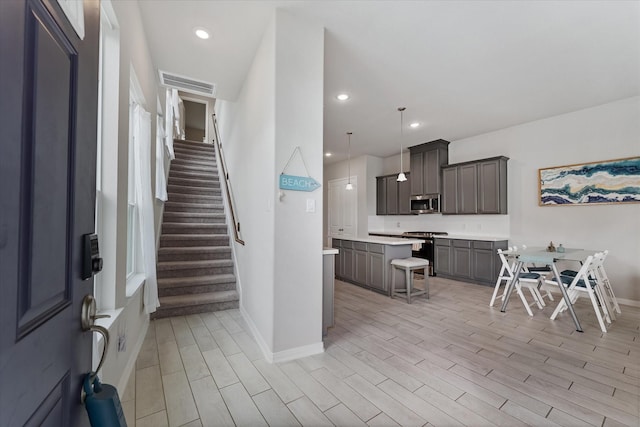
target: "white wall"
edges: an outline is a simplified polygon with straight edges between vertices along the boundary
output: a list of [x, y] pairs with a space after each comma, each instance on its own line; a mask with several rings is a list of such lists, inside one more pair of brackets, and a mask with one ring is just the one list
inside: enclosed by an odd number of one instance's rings
[[451, 163], [502, 154], [510, 158], [508, 165], [510, 239], [514, 244], [547, 245], [552, 240], [565, 246], [598, 249], [609, 249], [611, 253], [607, 261], [607, 271], [619, 298], [640, 301], [640, 204], [617, 204], [597, 206], [572, 206], [544, 207], [538, 206], [538, 168], [620, 158], [640, 155], [640, 97], [635, 97], [522, 125], [454, 142], [450, 145], [449, 158]]
[[[640, 204], [616, 204], [596, 206], [572, 206], [544, 207], [538, 206], [538, 168], [628, 157], [640, 155], [640, 96], [599, 106], [537, 121], [453, 142], [449, 146], [449, 162], [454, 163], [500, 155], [508, 156], [508, 203], [509, 215], [465, 215], [461, 216], [421, 215], [417, 217], [392, 216], [383, 218], [384, 230], [405, 229], [426, 229], [475, 235], [490, 234], [509, 237], [510, 243], [545, 247], [551, 240], [566, 247], [577, 247], [593, 249], [609, 249], [611, 253], [607, 261], [607, 270], [618, 298], [640, 302]], [[369, 220], [379, 226], [380, 219]], [[395, 227], [398, 221], [402, 227]]]
[[[235, 249], [241, 285], [241, 309], [268, 360], [282, 360], [322, 351], [321, 327], [322, 289], [322, 191], [307, 193], [287, 191], [281, 202], [278, 196], [278, 178], [296, 146], [300, 147], [311, 176], [322, 183], [322, 127], [324, 30], [278, 9], [264, 36], [237, 102], [218, 100], [216, 106], [220, 132], [235, 197], [238, 216], [246, 246], [236, 245]], [[301, 159], [297, 156], [286, 171], [289, 175], [306, 175]], [[309, 199], [315, 202], [316, 212], [304, 212]]]
[[[275, 234], [274, 353], [283, 353], [297, 348], [301, 351], [315, 352], [322, 351], [322, 238], [323, 202], [321, 189], [313, 192], [300, 192], [288, 191], [282, 201], [275, 201]], [[292, 160], [286, 173], [303, 176], [308, 174], [319, 182], [323, 183], [323, 99], [324, 69], [324, 28], [299, 19], [285, 11], [276, 11], [276, 172], [281, 173], [296, 147], [300, 147], [304, 162], [299, 158]], [[306, 203], [315, 203], [315, 212], [306, 212]]]
[[234, 244], [241, 296], [241, 310], [254, 329], [254, 334], [263, 351], [273, 352], [274, 328], [274, 204], [276, 188], [275, 151], [275, 20], [271, 21], [264, 35], [237, 101], [231, 102], [218, 99], [215, 105], [220, 134], [235, 199], [236, 212], [246, 246]]
[[[105, 146], [102, 150], [109, 150], [111, 164], [106, 172], [110, 174], [104, 176], [112, 190], [106, 203], [110, 204], [108, 226], [104, 233], [111, 235], [113, 243], [107, 252], [103, 251], [105, 259], [105, 269], [109, 267], [108, 282], [116, 286], [115, 311], [110, 311], [114, 316], [110, 321], [109, 331], [112, 337], [111, 348], [104, 364], [102, 377], [103, 381], [119, 386], [121, 393], [128, 377], [135, 366], [135, 361], [148, 327], [149, 317], [142, 308], [142, 288], [136, 293], [127, 296], [126, 289], [127, 191], [128, 167], [130, 68], [134, 69], [146, 101], [144, 107], [152, 116], [151, 137], [151, 174], [152, 192], [155, 187], [155, 118], [158, 93], [155, 70], [151, 59], [142, 24], [138, 3], [114, 1], [111, 4], [119, 25], [120, 37], [120, 50], [118, 104], [118, 132], [117, 144]], [[127, 343], [126, 350], [118, 352], [116, 346], [118, 334], [125, 334]], [[157, 220], [155, 224], [156, 230], [160, 225]]]

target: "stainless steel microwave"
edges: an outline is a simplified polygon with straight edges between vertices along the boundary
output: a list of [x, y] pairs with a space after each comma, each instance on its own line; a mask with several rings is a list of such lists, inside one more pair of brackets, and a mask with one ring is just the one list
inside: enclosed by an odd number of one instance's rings
[[411, 213], [415, 214], [440, 213], [440, 194], [427, 194], [425, 195], [417, 195], [411, 196], [410, 206], [411, 210]]

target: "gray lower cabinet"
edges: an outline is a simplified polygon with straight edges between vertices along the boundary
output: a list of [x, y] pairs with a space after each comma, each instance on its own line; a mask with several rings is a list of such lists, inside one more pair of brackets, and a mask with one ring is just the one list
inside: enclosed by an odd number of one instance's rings
[[337, 249], [339, 251], [337, 255], [335, 255], [334, 265], [335, 275], [341, 277], [344, 275], [343, 266], [344, 265], [343, 258], [342, 241], [338, 239], [332, 239], [332, 248]]
[[451, 275], [452, 270], [451, 263], [452, 259], [451, 254], [451, 240], [447, 239], [437, 239], [435, 243], [435, 248], [434, 261], [435, 265], [434, 268], [437, 274], [442, 275]]
[[322, 333], [323, 337], [327, 335], [328, 328], [334, 326], [334, 288], [335, 266], [335, 259], [337, 256], [333, 254], [323, 254], [323, 308]]
[[508, 245], [508, 240], [496, 241], [490, 241], [435, 238], [435, 272], [440, 277], [492, 286], [494, 285], [500, 270], [500, 260], [497, 254], [497, 249], [506, 249]]
[[500, 156], [476, 161], [454, 164], [443, 167], [443, 174], [442, 214], [507, 214], [507, 157]]
[[367, 244], [362, 242], [354, 242], [354, 251], [353, 255], [354, 269], [354, 273], [353, 280], [357, 283], [362, 284], [366, 284], [367, 280]]
[[[333, 239], [332, 247], [340, 250], [338, 257], [340, 261], [336, 263], [335, 275], [337, 279], [355, 284], [387, 295], [390, 295], [391, 271], [390, 261], [397, 258], [406, 258], [411, 257], [411, 245], [388, 245], [362, 242], [339, 239]], [[396, 283], [402, 287], [405, 279], [402, 271], [396, 270]]]
[[355, 276], [355, 268], [354, 257], [353, 242], [347, 241], [343, 241], [342, 252], [343, 253], [342, 260], [342, 273], [344, 278], [350, 281], [353, 281]]
[[471, 241], [463, 240], [454, 240], [452, 246], [452, 254], [453, 266], [451, 274], [455, 276], [468, 279], [472, 279], [471, 250]]

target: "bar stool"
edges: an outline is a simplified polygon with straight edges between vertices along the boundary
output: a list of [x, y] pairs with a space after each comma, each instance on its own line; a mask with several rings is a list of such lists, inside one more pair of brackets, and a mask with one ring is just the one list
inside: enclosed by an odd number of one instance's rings
[[[391, 288], [391, 297], [398, 296], [402, 296], [406, 294], [407, 303], [411, 304], [411, 298], [418, 295], [426, 294], [426, 298], [429, 299], [429, 289], [428, 276], [426, 273], [430, 262], [426, 259], [411, 257], [410, 258], [400, 259], [393, 259], [391, 262], [392, 267]], [[413, 272], [418, 269], [425, 269], [425, 282], [424, 289], [413, 290]], [[406, 283], [406, 289], [400, 289], [396, 290], [395, 285], [395, 269], [401, 269], [405, 271]]]

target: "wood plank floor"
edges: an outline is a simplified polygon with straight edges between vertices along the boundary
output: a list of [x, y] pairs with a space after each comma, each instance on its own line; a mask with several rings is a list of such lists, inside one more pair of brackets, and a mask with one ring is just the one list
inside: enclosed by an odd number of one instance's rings
[[551, 322], [552, 303], [529, 318], [514, 292], [506, 314], [487, 306], [493, 289], [444, 279], [430, 278], [431, 300], [419, 297], [410, 305], [336, 280], [335, 324], [325, 341], [326, 353], [285, 363], [271, 364], [265, 362], [238, 310], [153, 320], [137, 361], [136, 370], [121, 398], [129, 426], [213, 426], [228, 425], [251, 426], [267, 425], [408, 426], [526, 426], [640, 426], [640, 309], [622, 305], [622, 314], [603, 335], [587, 299], [581, 299], [575, 307], [585, 332], [577, 333], [567, 312]]

